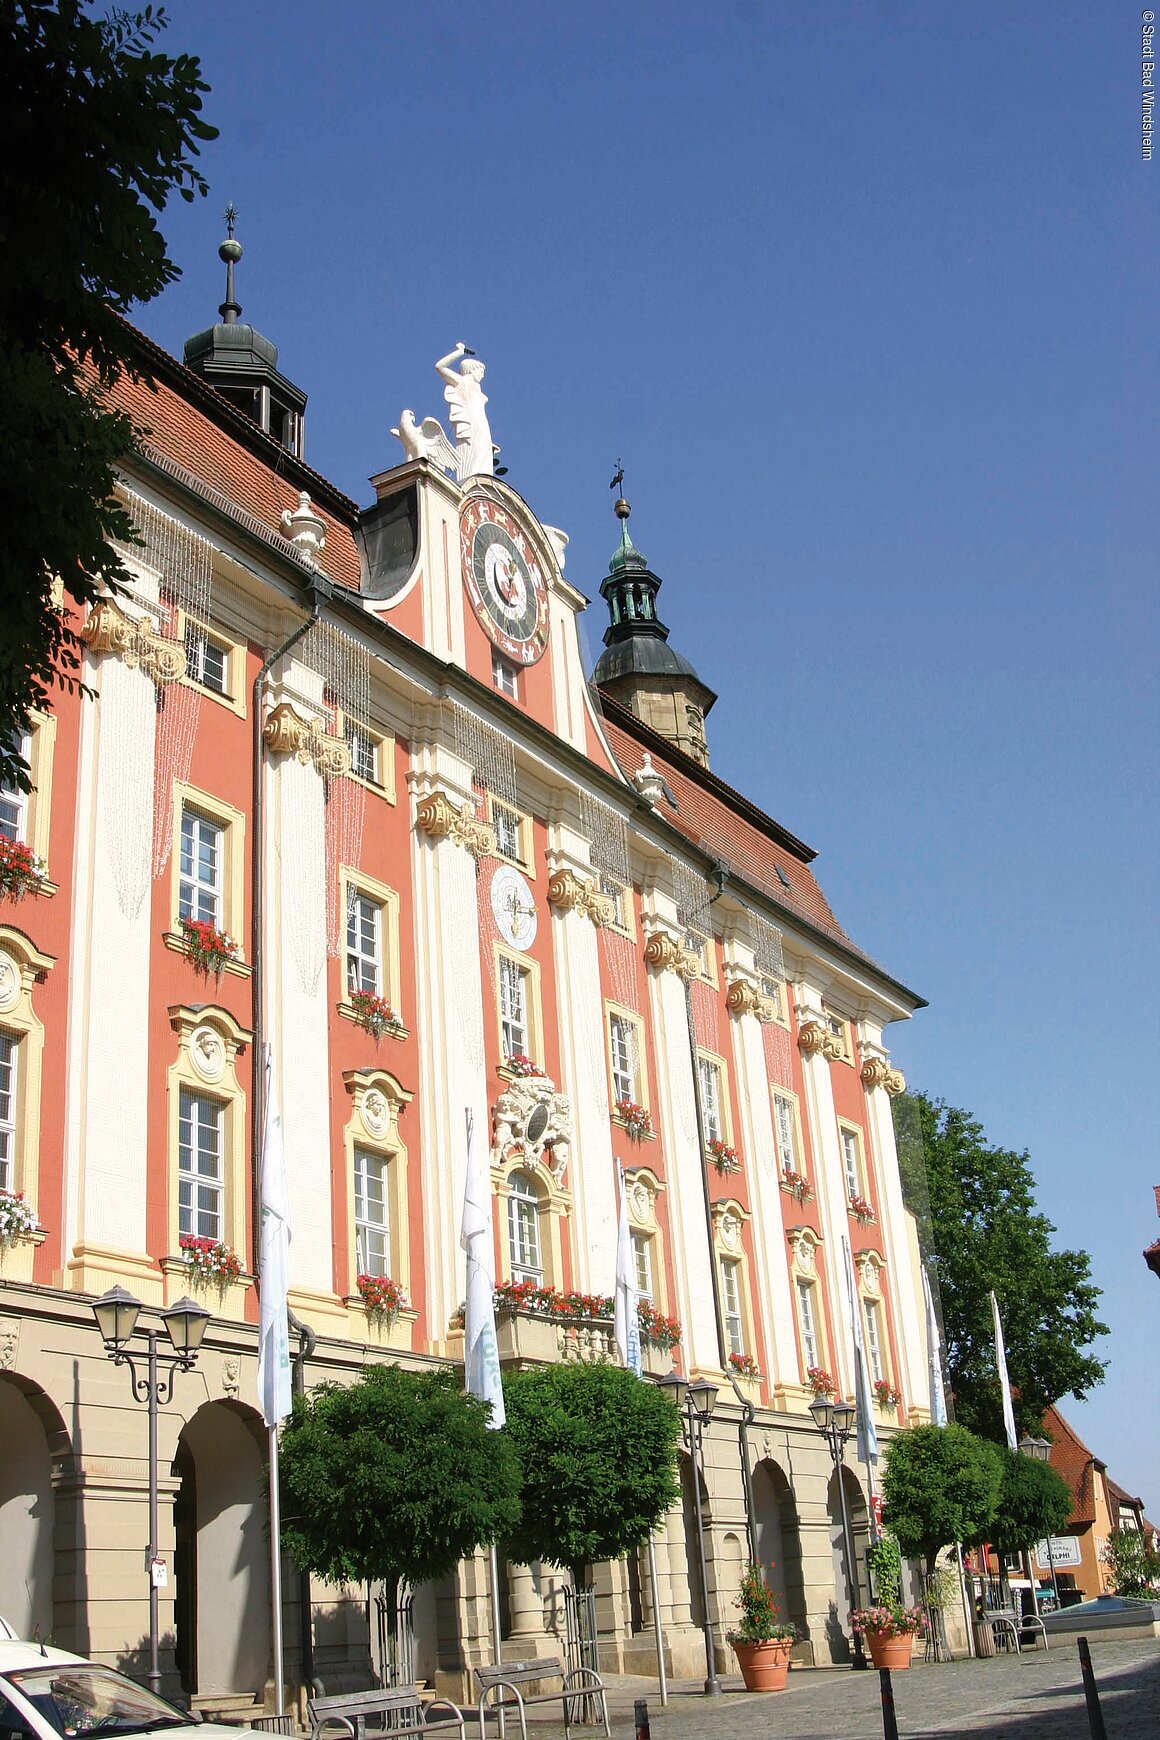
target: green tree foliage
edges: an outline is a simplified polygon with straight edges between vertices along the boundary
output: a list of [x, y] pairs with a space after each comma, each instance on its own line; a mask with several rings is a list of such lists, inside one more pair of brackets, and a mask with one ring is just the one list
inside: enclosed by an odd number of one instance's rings
[[958, 1425], [920, 1426], [897, 1435], [888, 1444], [883, 1482], [884, 1520], [906, 1558], [923, 1558], [928, 1573], [933, 1572], [938, 1550], [954, 1542], [975, 1544], [987, 1538], [998, 1507], [1003, 1468], [998, 1448]]
[[1110, 1532], [1101, 1550], [1101, 1556], [1109, 1569], [1111, 1591], [1122, 1597], [1155, 1600], [1160, 1594], [1160, 1553], [1143, 1531], [1133, 1528], [1120, 1528]]
[[333, 1584], [384, 1579], [393, 1592], [400, 1578], [415, 1584], [449, 1573], [462, 1558], [510, 1533], [519, 1518], [519, 1468], [504, 1433], [489, 1430], [490, 1406], [464, 1394], [449, 1371], [411, 1372], [386, 1364], [366, 1368], [352, 1385], [326, 1383], [294, 1401], [294, 1410], [281, 1442], [282, 1541], [298, 1566]]
[[130, 419], [107, 406], [105, 391], [121, 370], [143, 376], [121, 314], [156, 295], [178, 275], [155, 220], [174, 188], [188, 201], [206, 187], [192, 160], [216, 131], [199, 118], [204, 86], [196, 58], [162, 55], [151, 47], [167, 20], [159, 8], [95, 18], [82, 0], [0, 0], [0, 233], [4, 238], [4, 269], [0, 276], [0, 485], [5, 531], [0, 560], [0, 778], [28, 779], [8, 747], [13, 733], [27, 728], [29, 707], [46, 705], [53, 681], [74, 682], [78, 663], [75, 639], [51, 598], [54, 575], [79, 605], [92, 600], [96, 576], [129, 579], [109, 540], [130, 540], [131, 522], [112, 496], [116, 466], [133, 445]]
[[1066, 1481], [1048, 1463], [1035, 1460], [1020, 1452], [1003, 1447], [999, 1452], [1002, 1462], [1002, 1481], [996, 1515], [991, 1528], [990, 1541], [997, 1551], [1004, 1554], [1020, 1552], [1051, 1535], [1063, 1530], [1071, 1514], [1072, 1496]]
[[577, 1587], [584, 1586], [591, 1563], [618, 1558], [644, 1542], [679, 1496], [676, 1465], [679, 1418], [670, 1400], [654, 1386], [611, 1364], [570, 1362], [514, 1374], [503, 1381], [508, 1434], [519, 1460], [523, 1479], [521, 1520], [507, 1538], [507, 1551], [518, 1563], [541, 1561], [570, 1570]]
[[989, 1146], [981, 1125], [966, 1113], [919, 1093], [895, 1099], [894, 1110], [904, 1197], [919, 1219], [923, 1253], [939, 1280], [945, 1328], [947, 1369], [957, 1422], [1000, 1443], [1004, 1439], [1000, 1392], [995, 1370], [990, 1291], [998, 1297], [1018, 1430], [1038, 1431], [1046, 1405], [1070, 1393], [1080, 1397], [1103, 1380], [1105, 1363], [1086, 1350], [1107, 1330], [1096, 1314], [1101, 1291], [1091, 1281], [1089, 1257], [1083, 1252], [1052, 1249], [1055, 1226], [1037, 1210], [1029, 1156]]

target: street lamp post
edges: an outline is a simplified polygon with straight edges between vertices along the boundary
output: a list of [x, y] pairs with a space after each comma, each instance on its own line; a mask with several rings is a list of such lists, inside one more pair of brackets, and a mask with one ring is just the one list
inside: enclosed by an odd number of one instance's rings
[[702, 1377], [691, 1384], [675, 1372], [659, 1381], [659, 1387], [668, 1393], [682, 1416], [682, 1439], [689, 1451], [691, 1461], [699, 1573], [703, 1603], [703, 1626], [706, 1661], [705, 1695], [720, 1696], [721, 1688], [715, 1672], [715, 1657], [704, 1546], [701, 1486], [703, 1475], [703, 1431], [711, 1421], [718, 1394], [718, 1388]]
[[[1035, 1460], [1046, 1462], [1050, 1460], [1051, 1442], [1046, 1439], [1033, 1437], [1026, 1432], [1018, 1445], [1019, 1451]], [[1051, 1537], [1049, 1533], [1046, 1538], [1046, 1544], [1056, 1610], [1060, 1608], [1058, 1582], [1055, 1567]]]
[[[834, 1467], [838, 1487], [843, 1545], [843, 1556], [851, 1613], [858, 1608], [859, 1598], [856, 1562], [844, 1483], [844, 1448], [855, 1428], [856, 1410], [852, 1404], [818, 1395], [810, 1406], [810, 1412], [816, 1427], [826, 1440]], [[854, 1628], [852, 1669], [868, 1669], [861, 1632]]]
[[[175, 1371], [192, 1369], [211, 1313], [187, 1297], [159, 1315], [174, 1350], [161, 1356], [158, 1349], [159, 1331], [155, 1326], [143, 1329], [148, 1348], [145, 1376], [140, 1376], [127, 1345], [137, 1329], [137, 1319], [143, 1307], [130, 1293], [117, 1285], [93, 1302], [92, 1309], [108, 1355], [115, 1365], [128, 1365], [134, 1399], [148, 1405], [149, 1542], [146, 1552], [146, 1570], [149, 1580], [150, 1624], [150, 1660], [148, 1683], [154, 1694], [160, 1691], [159, 1646], [159, 1587], [155, 1565], [158, 1558], [158, 1407], [168, 1406], [172, 1398]], [[169, 1368], [163, 1379], [161, 1373], [163, 1359]]]

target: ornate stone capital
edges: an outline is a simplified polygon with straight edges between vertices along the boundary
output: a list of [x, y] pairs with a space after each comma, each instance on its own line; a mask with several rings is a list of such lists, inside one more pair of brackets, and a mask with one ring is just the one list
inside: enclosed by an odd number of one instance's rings
[[772, 999], [765, 996], [754, 986], [744, 979], [738, 979], [728, 984], [726, 992], [726, 1005], [731, 1013], [740, 1016], [752, 1014], [763, 1024], [776, 1020], [776, 1007]]
[[128, 617], [111, 598], [102, 598], [95, 604], [80, 631], [80, 637], [94, 654], [115, 656], [131, 668], [138, 667], [158, 685], [180, 679], [186, 675], [187, 661], [184, 648], [177, 642], [164, 639], [149, 622]]
[[673, 936], [662, 930], [655, 930], [647, 939], [644, 951], [644, 957], [647, 964], [659, 970], [671, 970], [687, 982], [697, 976], [700, 967], [696, 955], [682, 947]]
[[828, 1045], [831, 1038], [820, 1021], [810, 1019], [800, 1026], [798, 1036], [799, 1049], [807, 1056], [820, 1055], [829, 1055]]
[[891, 1067], [885, 1057], [869, 1057], [863, 1062], [860, 1073], [863, 1085], [868, 1090], [881, 1087], [892, 1098], [905, 1091], [905, 1079], [901, 1072]]
[[550, 876], [547, 888], [547, 897], [549, 904], [561, 911], [575, 911], [589, 919], [598, 928], [613, 921], [616, 906], [611, 898], [600, 893], [594, 882], [585, 880], [570, 870], [560, 868]]
[[470, 801], [465, 801], [458, 809], [446, 792], [437, 790], [419, 800], [416, 810], [416, 823], [421, 832], [433, 839], [447, 838], [454, 844], [463, 846], [477, 858], [495, 854], [496, 836], [493, 828], [478, 818]]
[[291, 755], [303, 765], [313, 764], [320, 774], [332, 777], [349, 773], [351, 766], [351, 753], [345, 741], [326, 733], [316, 719], [303, 720], [288, 702], [282, 702], [270, 712], [263, 727], [263, 738], [271, 753]]

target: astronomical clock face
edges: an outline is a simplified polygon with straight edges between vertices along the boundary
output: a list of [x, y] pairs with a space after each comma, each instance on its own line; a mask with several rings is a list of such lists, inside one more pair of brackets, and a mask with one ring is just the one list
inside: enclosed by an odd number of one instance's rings
[[547, 588], [533, 546], [512, 516], [495, 502], [478, 496], [468, 503], [461, 514], [461, 547], [464, 582], [477, 618], [492, 642], [514, 663], [531, 665], [546, 651], [548, 634], [548, 605]]

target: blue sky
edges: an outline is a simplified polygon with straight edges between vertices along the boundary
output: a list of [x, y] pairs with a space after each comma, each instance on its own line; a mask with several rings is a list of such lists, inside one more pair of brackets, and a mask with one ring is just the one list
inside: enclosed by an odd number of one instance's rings
[[635, 540], [664, 579], [661, 614], [720, 699], [708, 723], [714, 769], [818, 848], [821, 881], [851, 935], [932, 1004], [891, 1040], [909, 1081], [975, 1112], [997, 1144], [1030, 1150], [1042, 1205], [1066, 1244], [1089, 1249], [1111, 1331], [1104, 1389], [1064, 1411], [1160, 1522], [1159, 1290], [1139, 1254], [1160, 1232], [1149, 1188], [1159, 1180], [1157, 884], [1156, 166], [1140, 163], [1139, 8], [1130, 5], [724, 4], [406, 6], [171, 0], [169, 46], [201, 54], [221, 139], [204, 152], [211, 199], [168, 211], [165, 229], [184, 280], [138, 318], [169, 349], [217, 316], [223, 205], [238, 205], [243, 314], [277, 342], [284, 371], [309, 392], [308, 459], [357, 498], [400, 451], [387, 432], [401, 410], [443, 411], [433, 361], [462, 338], [487, 362], [491, 422], [512, 482], [544, 519], [570, 532], [568, 576], [596, 599], [587, 639], [596, 651], [604, 625], [596, 589], [616, 539], [608, 480], [623, 455]]

